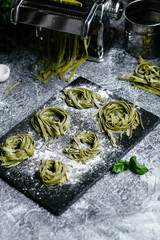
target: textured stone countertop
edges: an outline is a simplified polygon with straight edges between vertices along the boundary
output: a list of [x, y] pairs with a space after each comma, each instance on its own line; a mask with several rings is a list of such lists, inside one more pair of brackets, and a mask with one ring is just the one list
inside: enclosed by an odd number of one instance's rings
[[[55, 216], [28, 198], [5, 182], [0, 179], [0, 240], [19, 240], [23, 239], [28, 240], [61, 240], [65, 239], [88, 240], [156, 240], [160, 239], [160, 140], [159, 136], [160, 132], [160, 124], [154, 129], [131, 150], [126, 155], [123, 159], [128, 160], [132, 155], [136, 155], [139, 162], [145, 165], [149, 168], [148, 172], [142, 176], [134, 174], [129, 171], [116, 175], [109, 172], [94, 185], [78, 200], [67, 210], [61, 216]], [[37, 52], [27, 48], [20, 47], [9, 54], [0, 54], [0, 63], [5, 63], [10, 67], [11, 71], [9, 79], [5, 82], [0, 84], [0, 137], [10, 130], [10, 129], [44, 103], [56, 92], [64, 88], [68, 84], [64, 80], [60, 80], [55, 76], [45, 84], [33, 80], [37, 71], [30, 68], [30, 63], [34, 62], [37, 56]], [[157, 96], [134, 87], [128, 82], [119, 80], [119, 74], [122, 72], [132, 73], [137, 65], [137, 59], [128, 54], [123, 48], [123, 39], [122, 35], [124, 24], [123, 16], [122, 19], [116, 23], [118, 34], [116, 39], [111, 49], [106, 53], [104, 62], [100, 63], [86, 61], [77, 71], [72, 81], [80, 76], [88, 79], [143, 108], [160, 117], [160, 98]], [[21, 84], [4, 96], [3, 92], [18, 81]], [[160, 66], [160, 59], [153, 59], [154, 63]]]

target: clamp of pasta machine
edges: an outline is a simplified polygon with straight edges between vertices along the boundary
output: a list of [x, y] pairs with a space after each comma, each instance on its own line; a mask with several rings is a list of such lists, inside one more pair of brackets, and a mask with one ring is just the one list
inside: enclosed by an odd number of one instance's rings
[[48, 0], [16, 0], [14, 6], [11, 11], [11, 22], [15, 24], [19, 23], [60, 31], [72, 34], [79, 35], [83, 39], [87, 39], [91, 36], [91, 42], [88, 50], [89, 52], [89, 60], [100, 62], [104, 60], [104, 54], [107, 48], [109, 48], [109, 44], [113, 38], [112, 33], [110, 26], [109, 17], [116, 20], [121, 17], [123, 9], [123, 4], [118, 0], [80, 0], [83, 2], [83, 6], [81, 7], [69, 5]]

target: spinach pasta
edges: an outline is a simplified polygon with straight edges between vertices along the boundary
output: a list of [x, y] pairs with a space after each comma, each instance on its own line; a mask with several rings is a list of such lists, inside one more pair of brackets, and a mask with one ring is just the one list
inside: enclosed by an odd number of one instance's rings
[[49, 160], [42, 159], [42, 161], [37, 173], [41, 180], [43, 185], [48, 186], [50, 186], [58, 184], [62, 184], [66, 182], [67, 180], [67, 175], [68, 167], [62, 162], [61, 161]]
[[136, 129], [139, 124], [144, 129], [143, 124], [142, 122], [140, 113], [135, 108], [133, 104], [129, 104], [124, 101], [110, 101], [110, 102], [104, 105], [99, 109], [98, 116], [98, 122], [100, 126], [101, 130], [102, 133], [106, 133], [110, 139], [112, 145], [116, 147], [116, 140], [113, 135], [113, 132], [120, 132], [120, 141], [122, 138], [122, 136], [125, 131], [127, 136], [130, 138], [132, 137], [132, 131]]
[[94, 104], [98, 107], [100, 106], [97, 104], [97, 100], [100, 100], [102, 102], [106, 101], [98, 94], [96, 93], [95, 92], [83, 87], [77, 87], [72, 89], [66, 90], [63, 91], [64, 97], [63, 97], [67, 104], [72, 107], [75, 107], [79, 109], [89, 108], [93, 106]]
[[35, 144], [36, 144], [34, 140], [30, 135], [26, 134], [20, 134], [16, 136], [12, 136], [8, 138], [2, 143], [0, 145], [0, 161], [2, 162], [2, 166], [11, 167], [13, 167], [32, 156], [34, 153]]
[[57, 107], [49, 107], [51, 108], [47, 108], [36, 113], [35, 116], [31, 119], [31, 123], [34, 129], [39, 133], [41, 133], [43, 138], [44, 138], [47, 142], [50, 135], [51, 139], [48, 144], [49, 144], [52, 142], [62, 134], [62, 135], [69, 129], [70, 125], [70, 117], [68, 112], [67, 111]]
[[84, 132], [78, 133], [76, 134], [73, 139], [71, 144], [67, 145], [64, 149], [64, 152], [67, 157], [72, 160], [78, 161], [79, 162], [83, 162], [81, 163], [86, 164], [88, 160], [96, 157], [99, 152], [100, 154], [101, 150], [101, 145], [99, 141], [99, 139], [96, 133], [86, 133], [86, 131], [82, 131]]
[[82, 7], [83, 4], [79, 1], [75, 0], [51, 0], [49, 1], [57, 2], [61, 3], [66, 4], [77, 6]]
[[42, 83], [46, 83], [52, 76], [53, 75], [57, 74], [61, 80], [67, 73], [71, 73], [70, 74], [66, 81], [70, 81], [73, 76], [75, 73], [77, 68], [87, 60], [88, 56], [88, 49], [90, 42], [90, 37], [89, 39], [81, 40], [78, 35], [68, 34], [70, 33], [65, 33], [57, 31], [52, 31], [48, 29], [39, 28], [37, 29], [38, 37], [38, 43], [40, 51], [40, 58], [31, 66], [33, 67], [39, 64], [43, 64], [44, 68], [44, 69], [40, 70], [40, 75], [35, 78], [35, 79], [40, 80], [42, 80]]
[[[134, 73], [132, 74], [122, 73], [120, 77], [121, 81], [122, 80], [133, 82], [133, 85], [136, 87], [144, 90], [157, 95], [160, 96], [160, 67], [159, 67], [155, 65], [151, 62], [146, 62], [140, 55], [139, 58], [139, 64], [136, 68]], [[125, 75], [131, 78], [123, 78], [122, 75]]]

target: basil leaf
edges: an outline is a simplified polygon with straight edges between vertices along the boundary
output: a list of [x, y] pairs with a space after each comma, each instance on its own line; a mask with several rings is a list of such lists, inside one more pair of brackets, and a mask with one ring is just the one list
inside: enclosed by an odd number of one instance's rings
[[115, 164], [113, 166], [112, 171], [113, 173], [117, 173], [117, 174], [125, 170], [128, 170], [129, 168], [129, 163], [126, 161], [121, 160], [117, 160]]
[[112, 171], [113, 173], [117, 173], [117, 174], [125, 170], [131, 169], [130, 170], [133, 172], [137, 174], [138, 174], [142, 175], [148, 171], [148, 168], [144, 166], [139, 164], [136, 159], [136, 156], [133, 156], [131, 157], [129, 163], [128, 161], [118, 160], [116, 162], [113, 166]]
[[148, 171], [148, 168], [144, 166], [139, 164], [136, 160], [136, 157], [134, 156], [133, 155], [130, 159], [129, 163], [129, 167], [132, 172], [142, 175]]

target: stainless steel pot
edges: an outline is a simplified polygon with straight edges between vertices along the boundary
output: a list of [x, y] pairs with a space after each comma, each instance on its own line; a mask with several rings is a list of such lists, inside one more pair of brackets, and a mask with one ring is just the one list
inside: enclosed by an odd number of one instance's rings
[[140, 56], [141, 55], [145, 58], [151, 59], [152, 58], [160, 57], [160, 1], [158, 0], [136, 0], [127, 5], [127, 6], [124, 12], [125, 20], [125, 49], [132, 55], [136, 57]]

